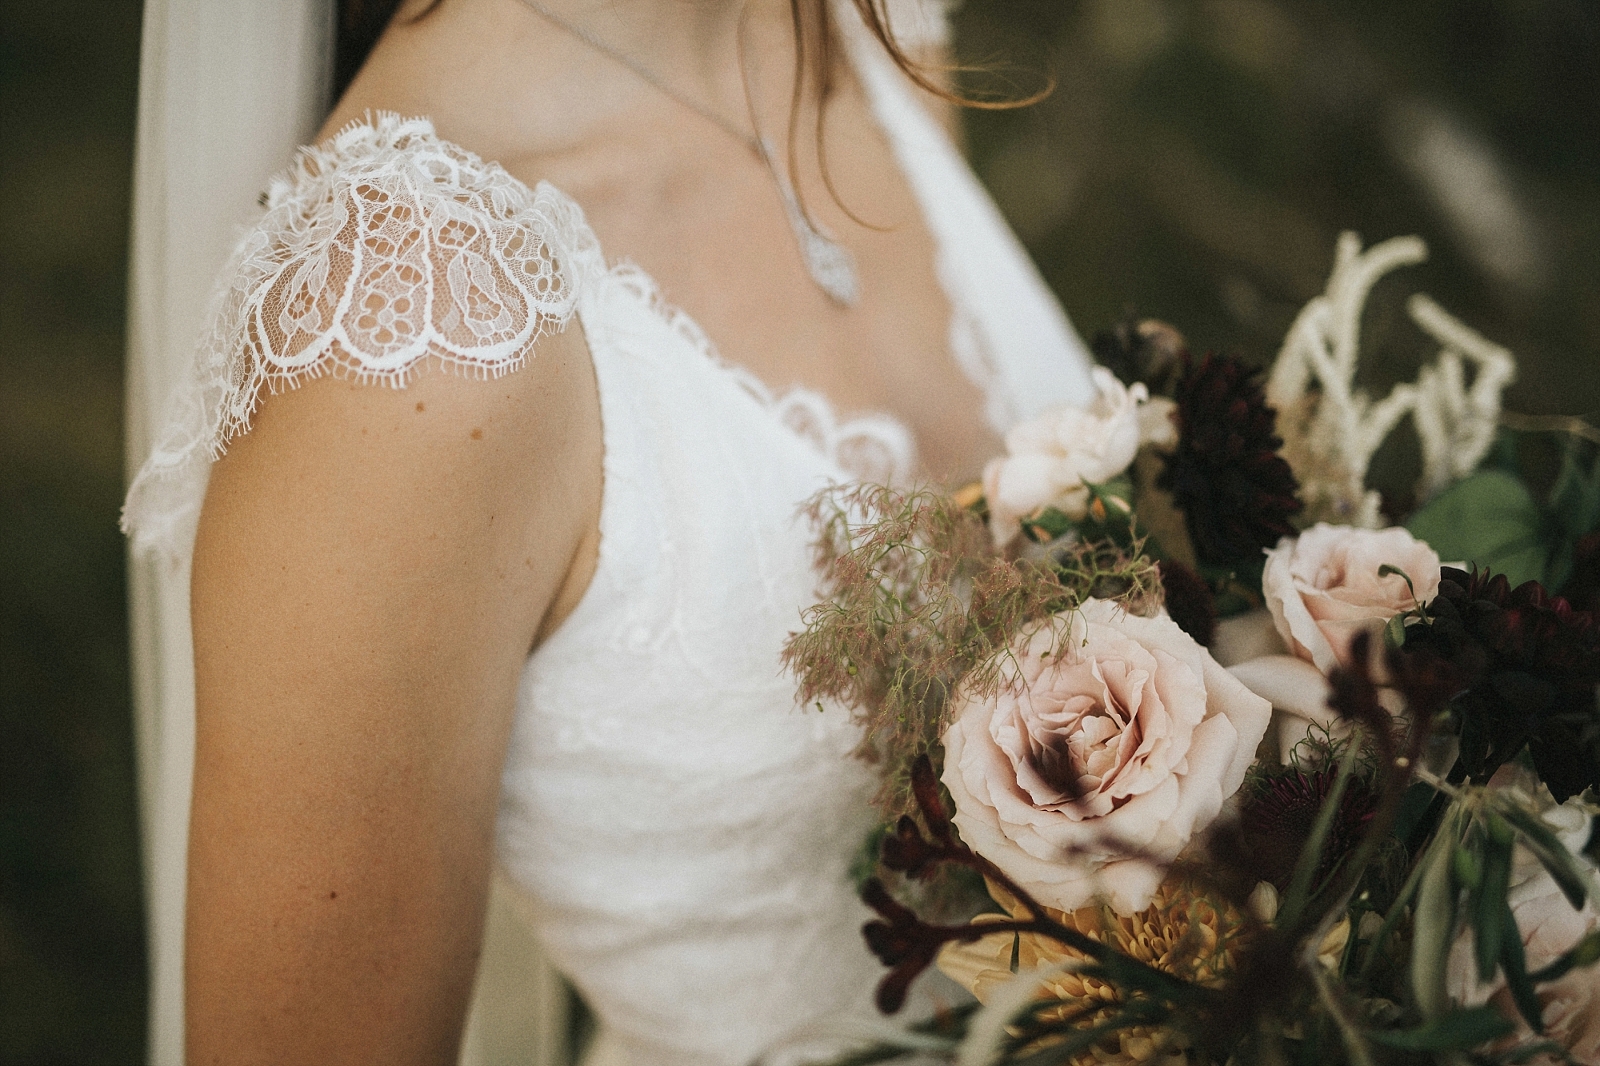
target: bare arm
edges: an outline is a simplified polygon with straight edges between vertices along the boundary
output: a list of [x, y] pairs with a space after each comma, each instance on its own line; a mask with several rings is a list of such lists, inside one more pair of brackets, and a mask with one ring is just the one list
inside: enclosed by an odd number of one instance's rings
[[542, 340], [529, 366], [498, 381], [475, 381], [428, 368], [403, 391], [322, 379], [264, 402], [255, 426], [214, 468], [196, 546], [193, 591], [197, 692], [197, 746], [187, 916], [187, 1040], [191, 1063], [453, 1063], [479, 948], [495, 810], [517, 679], [531, 644], [587, 583], [600, 501], [599, 402], [579, 329]]

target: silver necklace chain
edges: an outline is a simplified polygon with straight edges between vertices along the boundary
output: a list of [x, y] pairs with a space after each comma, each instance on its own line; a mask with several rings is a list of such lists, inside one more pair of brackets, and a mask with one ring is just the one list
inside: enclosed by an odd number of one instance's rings
[[615, 61], [658, 92], [710, 122], [746, 146], [767, 169], [781, 196], [787, 219], [812, 280], [834, 301], [844, 307], [853, 307], [859, 300], [859, 275], [853, 253], [807, 215], [787, 174], [780, 168], [772, 144], [759, 130], [749, 131], [703, 103], [681, 92], [643, 63], [582, 26], [548, 8], [538, 0], [520, 0], [528, 8], [599, 53]]

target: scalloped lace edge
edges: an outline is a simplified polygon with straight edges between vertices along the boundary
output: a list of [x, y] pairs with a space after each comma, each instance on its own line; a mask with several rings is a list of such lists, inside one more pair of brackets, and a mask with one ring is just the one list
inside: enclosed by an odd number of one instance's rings
[[[264, 198], [266, 212], [236, 245], [210, 301], [205, 331], [187, 372], [170, 394], [155, 445], [130, 486], [120, 520], [136, 554], [157, 553], [181, 560], [191, 548], [211, 463], [248, 427], [263, 394], [274, 395], [327, 375], [403, 388], [429, 362], [468, 376], [494, 379], [524, 366], [538, 338], [564, 328], [575, 312], [577, 285], [584, 275], [605, 270], [599, 247], [578, 205], [546, 182], [531, 188], [499, 167], [437, 136], [430, 120], [382, 112], [352, 121], [323, 145], [300, 148], [289, 167], [271, 180]], [[343, 210], [335, 201], [352, 195], [364, 179], [401, 180], [415, 210], [432, 206], [495, 237], [516, 229], [537, 245], [528, 257], [546, 255], [557, 284], [537, 294], [518, 284], [506, 257], [490, 254], [501, 277], [512, 280], [524, 324], [508, 338], [474, 347], [444, 338], [429, 317], [409, 350], [374, 355], [353, 342], [339, 319], [325, 325], [291, 354], [276, 353], [261, 341], [261, 306], [272, 284], [308, 256], [324, 256], [337, 234], [318, 230], [318, 213]], [[348, 297], [364, 283], [357, 260], [342, 286], [339, 313], [348, 310]], [[430, 314], [435, 290], [458, 280], [439, 277], [430, 258], [425, 272]], [[460, 272], [474, 282], [470, 264]]]

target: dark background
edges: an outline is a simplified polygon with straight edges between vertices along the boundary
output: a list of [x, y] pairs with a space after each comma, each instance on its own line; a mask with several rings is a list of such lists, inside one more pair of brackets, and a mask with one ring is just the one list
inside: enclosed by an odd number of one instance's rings
[[[1376, 389], [1412, 376], [1428, 349], [1399, 307], [1419, 287], [1521, 360], [1509, 406], [1527, 412], [1595, 415], [1600, 397], [1600, 5], [1579, 0], [970, 0], [957, 18], [961, 54], [1027, 89], [1052, 72], [1055, 94], [1027, 112], [972, 114], [967, 128], [975, 163], [1086, 336], [1135, 308], [1178, 324], [1198, 348], [1221, 348], [1267, 363], [1300, 305], [1323, 288], [1337, 232], [1354, 228], [1369, 242], [1408, 232], [1425, 236], [1433, 258], [1380, 286], [1369, 313], [1364, 373]], [[128, 683], [122, 542], [114, 527], [123, 481], [121, 386], [127, 229], [139, 29], [137, 0], [0, 0], [0, 1063], [136, 1063], [143, 1056], [144, 960]], [[1402, 497], [1414, 463], [1403, 431], [1376, 471]]]

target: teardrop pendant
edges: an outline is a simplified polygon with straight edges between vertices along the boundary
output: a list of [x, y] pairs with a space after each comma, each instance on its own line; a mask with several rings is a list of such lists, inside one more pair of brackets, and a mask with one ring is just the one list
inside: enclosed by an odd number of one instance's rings
[[841, 307], [852, 308], [859, 302], [860, 286], [858, 269], [853, 253], [807, 216], [786, 174], [777, 166], [771, 146], [763, 137], [760, 142], [760, 153], [781, 195], [787, 217], [808, 272], [819, 288]]

